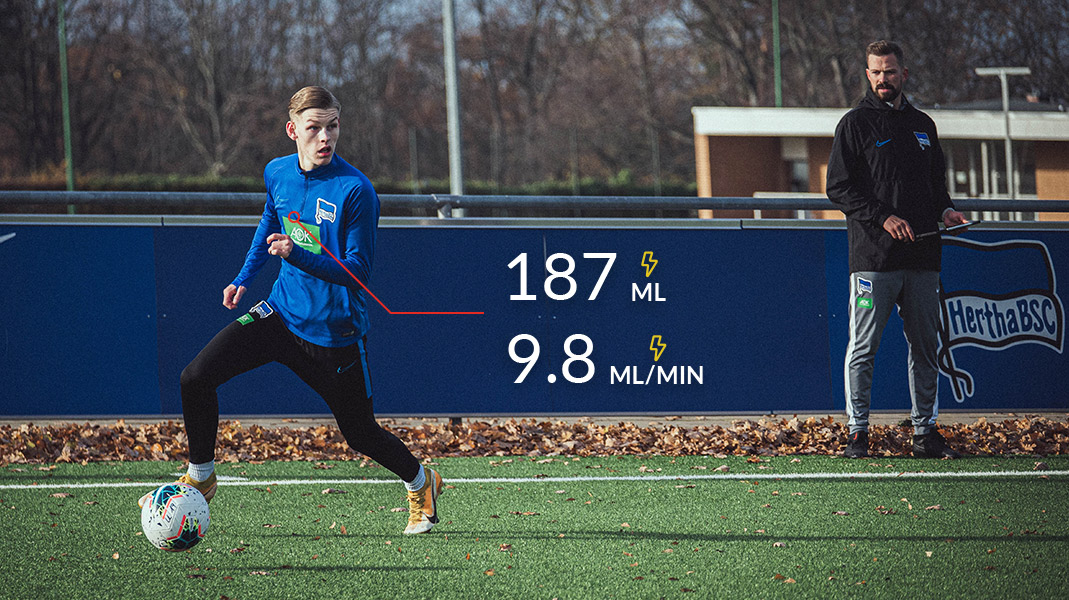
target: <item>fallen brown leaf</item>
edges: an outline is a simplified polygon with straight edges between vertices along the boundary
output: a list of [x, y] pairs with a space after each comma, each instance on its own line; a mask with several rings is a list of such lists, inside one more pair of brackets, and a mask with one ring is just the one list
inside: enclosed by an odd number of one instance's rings
[[[720, 458], [735, 454], [761, 461], [776, 455], [838, 455], [847, 432], [845, 424], [831, 417], [773, 418], [735, 421], [729, 426], [711, 425], [681, 426], [675, 422], [639, 426], [628, 421], [608, 426], [582, 420], [575, 422], [528, 419], [471, 420], [460, 423], [430, 423], [393, 429], [387, 423], [383, 426], [403, 439], [416, 455], [428, 458], [451, 456], [512, 456], [545, 460], [551, 456], [659, 455], [703, 455]], [[185, 459], [188, 443], [180, 420], [130, 426], [121, 420], [109, 425], [83, 423], [0, 425], [0, 466], [67, 462], [138, 461], [172, 461]], [[265, 460], [314, 462], [354, 460], [336, 425], [269, 428], [227, 419], [219, 423], [217, 457], [219, 463], [259, 463]], [[1069, 419], [1055, 420], [1045, 417], [1013, 417], [994, 424], [982, 418], [971, 424], [952, 424], [939, 427], [949, 445], [964, 453], [976, 455], [1015, 454], [1049, 455], [1069, 454]], [[870, 427], [870, 452], [875, 458], [908, 455], [912, 439], [894, 425]], [[724, 464], [715, 470], [725, 472], [731, 469]], [[37, 468], [51, 471], [55, 464]], [[374, 465], [359, 459], [363, 467]]]

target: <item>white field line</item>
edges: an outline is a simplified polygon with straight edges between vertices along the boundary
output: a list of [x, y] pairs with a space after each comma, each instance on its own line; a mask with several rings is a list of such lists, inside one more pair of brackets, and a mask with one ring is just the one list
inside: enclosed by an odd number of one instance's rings
[[[1069, 470], [1045, 471], [934, 472], [862, 473], [788, 473], [784, 474], [762, 473], [757, 474], [729, 473], [682, 475], [550, 477], [492, 478], [446, 478], [445, 483], [452, 484], [507, 483], [572, 483], [621, 481], [630, 482], [727, 480], [743, 481], [758, 480], [885, 479], [924, 478], [933, 479], [1062, 476], [1069, 475]], [[251, 480], [235, 477], [220, 477], [220, 485], [227, 486], [345, 485], [380, 484], [399, 484], [399, 479], [297, 479]], [[68, 489], [146, 487], [160, 486], [160, 482], [125, 482], [9, 484], [0, 484], [0, 489]]]

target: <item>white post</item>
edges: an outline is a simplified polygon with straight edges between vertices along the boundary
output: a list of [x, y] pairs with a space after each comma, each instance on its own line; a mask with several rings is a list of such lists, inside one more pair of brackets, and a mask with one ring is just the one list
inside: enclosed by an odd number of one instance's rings
[[1017, 198], [1014, 173], [1014, 165], [1012, 153], [1012, 143], [1010, 129], [1008, 80], [1007, 75], [1030, 75], [1030, 69], [1026, 67], [980, 67], [975, 69], [976, 74], [980, 76], [998, 76], [1000, 80], [1005, 127], [1005, 145], [1007, 184], [1008, 198], [1013, 199]]
[[455, 9], [453, 0], [443, 0], [443, 21], [444, 55], [447, 101], [447, 123], [449, 154], [450, 194], [455, 195], [463, 195], [464, 191], [462, 160], [462, 148], [460, 116], [460, 102], [458, 88], [458, 76], [456, 56]]

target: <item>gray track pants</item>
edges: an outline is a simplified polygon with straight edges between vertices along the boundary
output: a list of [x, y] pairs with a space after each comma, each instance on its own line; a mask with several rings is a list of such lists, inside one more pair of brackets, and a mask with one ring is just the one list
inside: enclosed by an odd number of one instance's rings
[[908, 366], [909, 386], [912, 403], [911, 418], [915, 434], [921, 435], [934, 431], [938, 410], [938, 376], [937, 359], [939, 316], [939, 293], [940, 277], [938, 271], [894, 271], [890, 272], [855, 272], [850, 275], [851, 299], [849, 314], [850, 338], [846, 353], [845, 368], [846, 406], [850, 433], [868, 429], [874, 361], [883, 331], [895, 304], [904, 323], [904, 333], [909, 347]]

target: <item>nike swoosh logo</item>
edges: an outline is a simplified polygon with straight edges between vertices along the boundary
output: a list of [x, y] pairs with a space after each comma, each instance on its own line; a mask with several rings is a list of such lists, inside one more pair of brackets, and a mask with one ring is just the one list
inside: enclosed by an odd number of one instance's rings
[[891, 141], [890, 137], [888, 139], [881, 142], [879, 141], [876, 142], [876, 147], [881, 147], [885, 145]]
[[15, 237], [16, 236], [15, 232], [10, 234], [0, 236], [0, 243], [6, 242], [7, 241]]

